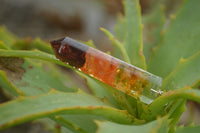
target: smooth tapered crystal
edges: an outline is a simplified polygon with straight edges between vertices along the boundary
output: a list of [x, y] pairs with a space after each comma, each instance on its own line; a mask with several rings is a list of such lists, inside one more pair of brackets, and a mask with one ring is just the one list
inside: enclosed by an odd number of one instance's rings
[[148, 104], [154, 99], [159, 96], [161, 92], [159, 88], [162, 82], [162, 78], [145, 71], [135, 66], [129, 64], [123, 61], [118, 59], [98, 50], [88, 46], [73, 39], [68, 37], [53, 41], [51, 43], [57, 58], [64, 62], [93, 77], [131, 96], [135, 98], [139, 97], [142, 101]]

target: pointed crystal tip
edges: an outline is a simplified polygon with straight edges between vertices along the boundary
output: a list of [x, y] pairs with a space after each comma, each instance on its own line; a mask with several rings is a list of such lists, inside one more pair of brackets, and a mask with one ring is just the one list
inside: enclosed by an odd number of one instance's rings
[[61, 42], [66, 38], [60, 38], [62, 39], [54, 40], [50, 42], [53, 47], [56, 45], [61, 45]]

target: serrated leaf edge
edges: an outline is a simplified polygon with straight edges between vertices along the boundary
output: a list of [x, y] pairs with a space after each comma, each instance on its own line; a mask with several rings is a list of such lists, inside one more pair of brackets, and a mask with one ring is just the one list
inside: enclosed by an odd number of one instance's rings
[[[177, 72], [182, 65], [183, 65], [197, 56], [200, 55], [200, 51], [190, 57], [185, 59], [183, 58], [180, 59], [178, 64], [176, 68], [163, 80], [163, 85], [166, 85], [164, 84], [165, 82], [166, 81], [173, 76], [173, 74]], [[163, 86], [162, 88], [164, 89]], [[194, 82], [194, 84], [195, 84], [195, 83]]]

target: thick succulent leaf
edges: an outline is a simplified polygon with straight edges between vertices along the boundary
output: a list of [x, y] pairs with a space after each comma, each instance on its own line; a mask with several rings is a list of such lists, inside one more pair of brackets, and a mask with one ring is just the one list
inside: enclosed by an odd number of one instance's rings
[[142, 29], [141, 14], [139, 2], [138, 0], [125, 0], [125, 4], [124, 2], [125, 8], [125, 21], [126, 27], [125, 25], [126, 34], [124, 42], [125, 43], [124, 45], [126, 50], [128, 54], [132, 64], [143, 69], [146, 69], [145, 58], [143, 54], [143, 46], [142, 33]]
[[18, 38], [15, 36], [7, 30], [4, 26], [0, 26], [0, 41], [3, 41], [6, 45], [7, 46], [9, 47], [16, 42], [14, 41]]
[[[8, 80], [8, 82], [1, 82], [0, 85], [4, 85], [2, 86], [7, 88], [4, 89], [8, 89], [13, 88], [12, 90], [16, 90], [17, 92], [21, 92], [26, 95], [30, 96], [49, 92], [51, 88], [56, 88], [60, 90], [61, 91], [68, 91], [73, 92], [71, 91], [76, 91], [76, 89], [72, 89], [65, 86], [64, 84], [53, 71], [56, 72], [56, 70], [52, 69], [48, 70], [48, 68], [45, 72], [45, 70], [42, 66], [42, 64], [38, 64], [34, 63], [27, 59], [25, 60], [17, 58], [5, 57], [1, 57], [0, 64], [2, 70], [6, 72], [8, 78], [13, 85], [11, 85]], [[5, 74], [1, 73], [2, 80], [6, 80]]]
[[0, 40], [0, 49], [9, 49], [5, 44], [4, 42]]
[[187, 59], [181, 59], [178, 65], [174, 71], [166, 78], [165, 78], [163, 82], [162, 89], [167, 91], [175, 89], [183, 88], [187, 86], [191, 86], [195, 85], [199, 80], [200, 82], [200, 52], [198, 52], [198, 53]]
[[62, 126], [63, 126], [70, 130], [74, 133], [88, 133], [78, 125], [76, 125], [76, 124], [71, 122], [67, 119], [60, 116], [54, 116], [56, 117], [52, 117], [52, 121], [53, 120], [58, 123]]
[[172, 104], [169, 110], [170, 110], [168, 114], [170, 114], [170, 115], [169, 119], [171, 120], [170, 123], [170, 132], [174, 132], [175, 129], [177, 124], [178, 124], [179, 121], [181, 116], [182, 115], [185, 110], [186, 112], [187, 107], [186, 109], [186, 100], [184, 100], [180, 99], [180, 100], [175, 101], [175, 104]]
[[138, 120], [132, 116], [127, 113], [127, 111], [119, 110], [114, 108], [109, 104], [105, 103], [98, 99], [94, 97], [82, 92], [74, 93], [68, 93], [53, 91], [53, 89], [50, 93], [38, 96], [28, 97], [24, 98], [22, 97], [10, 102], [5, 103], [0, 105], [0, 111], [1, 109], [0, 117], [1, 121], [0, 122], [0, 127], [1, 129], [12, 125], [24, 122], [35, 119], [52, 115], [65, 114], [89, 114], [98, 115], [107, 118], [107, 119], [118, 123], [128, 124], [135, 123], [133, 122], [139, 123], [144, 122], [139, 120]]
[[200, 81], [199, 81], [193, 85], [192, 88], [196, 88], [200, 89]]
[[125, 30], [126, 32], [125, 27], [125, 19], [123, 15], [119, 14], [117, 17], [117, 22], [115, 26], [115, 30], [116, 38], [120, 41], [122, 42], [124, 39], [126, 34]]
[[[21, 80], [13, 79], [11, 80], [14, 80], [13, 84], [11, 83], [5, 74], [5, 72], [3, 71], [1, 71], [0, 76], [0, 86], [1, 86], [7, 90], [12, 94], [15, 96], [21, 95], [28, 96], [32, 95], [41, 94], [47, 92], [52, 88], [54, 88], [63, 91], [74, 91], [77, 89], [72, 89], [65, 87], [61, 81], [62, 80], [62, 78], [65, 83], [68, 81], [68, 87], [71, 82], [73, 82], [69, 80], [67, 76], [60, 74], [62, 73], [57, 70], [54, 69], [56, 68], [52, 66], [52, 64], [45, 62], [45, 70], [39, 63], [39, 65], [30, 61], [30, 60], [25, 59], [25, 63], [21, 65], [23, 66], [22, 67], [25, 71], [25, 72], [22, 76]], [[74, 125], [74, 124], [69, 122], [66, 124], [66, 121], [68, 120], [62, 119], [64, 122], [61, 123], [66, 127], [73, 131], [77, 130], [73, 128], [69, 128], [69, 126], [65, 126], [68, 124], [69, 125]], [[9, 62], [10, 64], [14, 63], [10, 60], [3, 60], [6, 61], [11, 61]], [[16, 75], [20, 73], [15, 72], [17, 73], [12, 73], [12, 75]], [[52, 120], [59, 121], [57, 117]], [[11, 67], [16, 67], [16, 64], [13, 66]], [[89, 118], [88, 122], [90, 120]], [[92, 119], [91, 122], [92, 124]]]
[[176, 67], [178, 65], [178, 61], [182, 58], [187, 58], [193, 55], [199, 51], [200, 49], [200, 44], [199, 46], [200, 38], [199, 39], [200, 31], [199, 23], [200, 19], [200, 15], [199, 14], [194, 12], [199, 12], [199, 7], [200, 1], [198, 0], [185, 0], [184, 4], [180, 11], [179, 12], [173, 19], [169, 27], [164, 35], [163, 39], [158, 48], [155, 50], [151, 60], [148, 66], [148, 71], [152, 72], [153, 73], [162, 77], [165, 77], [169, 75]]
[[[117, 22], [115, 26], [115, 35], [118, 41], [119, 40], [121, 42], [123, 42], [126, 34], [125, 31], [126, 33], [125, 26], [125, 21], [124, 16], [120, 14], [120, 15], [117, 16]], [[119, 49], [115, 44], [113, 47], [113, 55], [118, 58], [121, 59], [122, 59], [121, 51]]]
[[19, 90], [21, 89], [16, 88], [9, 80], [7, 77], [5, 72], [1, 70], [0, 71], [0, 87], [5, 88], [5, 90], [6, 90], [13, 96], [25, 95], [23, 94], [24, 93]]
[[0, 56], [5, 57], [20, 57], [25, 58], [25, 57], [27, 58], [38, 59], [42, 60], [47, 61], [58, 64], [59, 65], [69, 68], [73, 70], [77, 70], [76, 69], [69, 65], [65, 63], [58, 60], [55, 56], [56, 55], [53, 55], [43, 52], [36, 50], [31, 51], [19, 50], [8, 50], [0, 49]]
[[141, 118], [143, 119], [147, 119], [145, 120], [150, 121], [156, 118], [156, 116], [160, 116], [165, 114], [166, 113], [162, 111], [168, 106], [169, 104], [175, 100], [180, 99], [185, 99], [195, 101], [199, 103], [200, 103], [200, 90], [194, 89], [192, 89], [188, 87], [186, 87], [186, 88], [174, 90], [169, 92], [165, 93], [161, 96], [156, 99], [149, 105], [147, 107], [144, 111]]
[[168, 133], [168, 121], [166, 117], [165, 118], [156, 120], [152, 122], [142, 125], [134, 126], [136, 125], [126, 125], [118, 124], [110, 122], [106, 121], [108, 122], [97, 122], [98, 124], [98, 129], [97, 133], [124, 133], [122, 132], [131, 133], [151, 133], [149, 132], [158, 133]]
[[43, 41], [39, 38], [37, 38], [31, 42], [31, 49], [35, 49], [34, 48], [39, 50], [42, 51], [46, 52], [47, 53], [53, 54], [53, 51], [50, 45], [49, 44], [49, 43]]
[[[91, 133], [95, 133], [97, 129], [97, 126], [95, 122], [93, 121], [98, 120], [103, 120], [104, 118], [99, 116], [89, 115], [81, 115], [75, 114], [77, 115], [70, 114], [68, 115], [63, 115], [57, 116], [55, 117], [57, 122], [62, 125], [65, 125], [63, 126], [70, 128], [68, 129], [72, 129], [75, 133], [78, 132]], [[69, 125], [66, 125], [67, 124]]]
[[53, 54], [53, 51], [50, 45], [48, 44], [50, 43], [47, 43], [38, 38], [37, 38], [33, 40], [30, 39], [30, 38], [26, 38], [24, 39], [16, 40], [15, 42], [11, 47], [11, 48], [16, 50], [19, 49], [17, 50], [21, 49], [26, 50], [37, 49], [44, 52], [48, 53]]
[[200, 126], [193, 126], [189, 127], [183, 127], [179, 128], [174, 132], [177, 133], [199, 133], [200, 129]]
[[44, 127], [45, 131], [49, 131], [51, 133], [51, 132], [54, 133], [75, 133], [73, 132], [72, 132], [64, 126], [62, 126], [58, 123], [53, 120], [52, 120], [48, 118], [43, 118], [41, 119], [37, 119], [32, 122], [32, 123], [36, 123], [40, 124]]
[[2, 41], [4, 42], [6, 47], [14, 49], [37, 49], [41, 51], [43, 51], [49, 53], [53, 53], [53, 51], [49, 44], [43, 41], [39, 38], [37, 38], [33, 40], [32, 40], [28, 37], [24, 39], [19, 39], [14, 35], [7, 30], [4, 26], [1, 26], [0, 29], [0, 42]]
[[[54, 74], [56, 73], [51, 73], [50, 71], [53, 71], [53, 69], [50, 69], [49, 72], [47, 71], [43, 70], [45, 69], [41, 67], [42, 64], [36, 65], [38, 64], [32, 64], [31, 69], [30, 70], [30, 66], [31, 64], [29, 62], [25, 62], [22, 66], [26, 71], [24, 74], [21, 81], [16, 81], [15, 80], [14, 85], [21, 89], [25, 94], [30, 96], [31, 95], [35, 95], [39, 94], [46, 93], [52, 88], [54, 88], [61, 91], [66, 91], [71, 92], [76, 91], [76, 89], [72, 89], [69, 87], [65, 86], [63, 82], [59, 79], [57, 75]], [[66, 78], [66, 82], [71, 82], [69, 81], [71, 80], [67, 81], [67, 79]]]
[[112, 93], [112, 95], [117, 102], [120, 107], [120, 109], [126, 110], [131, 114], [135, 116], [137, 116], [136, 113], [137, 115], [136, 111], [137, 113], [137, 100], [130, 96], [114, 88], [113, 87], [106, 84], [102, 83], [99, 81], [97, 81], [100, 85], [106, 89], [111, 95]]
[[165, 23], [165, 16], [163, 7], [161, 6], [161, 2], [159, 2], [154, 5], [154, 9], [149, 13], [142, 16], [142, 20], [144, 25], [144, 38], [143, 36], [144, 44], [144, 54], [147, 62], [149, 60], [154, 47], [158, 45], [158, 44], [161, 40], [163, 36], [163, 30]]

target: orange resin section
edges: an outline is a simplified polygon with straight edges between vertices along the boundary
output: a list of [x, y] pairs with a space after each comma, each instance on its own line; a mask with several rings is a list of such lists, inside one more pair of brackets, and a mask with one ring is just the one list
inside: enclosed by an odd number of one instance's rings
[[101, 81], [114, 87], [115, 87], [115, 84], [114, 84], [117, 71], [120, 65], [118, 61], [110, 56], [102, 52], [92, 48], [89, 48], [86, 54], [86, 61], [83, 67], [80, 68], [80, 70], [89, 75], [96, 78]]

